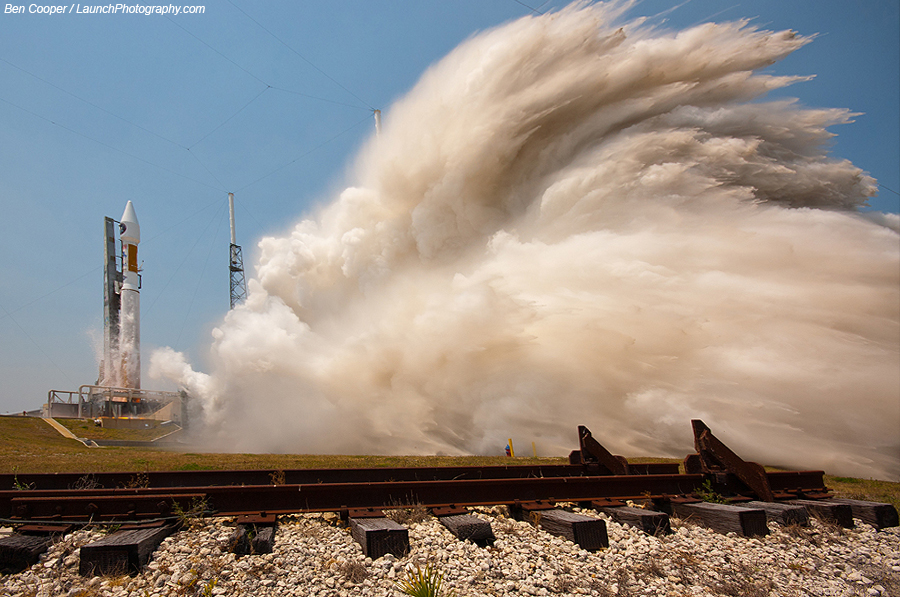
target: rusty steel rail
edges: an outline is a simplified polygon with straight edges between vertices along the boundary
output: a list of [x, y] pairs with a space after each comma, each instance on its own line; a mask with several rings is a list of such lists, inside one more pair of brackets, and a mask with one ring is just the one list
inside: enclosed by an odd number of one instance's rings
[[[537, 501], [554, 502], [577, 502], [597, 500], [668, 499], [689, 496], [709, 478], [701, 474], [677, 474], [673, 475], [642, 475], [417, 481], [393, 481], [366, 483], [322, 483], [294, 485], [217, 486], [170, 488], [0, 491], [0, 516], [31, 521], [133, 520], [171, 515], [179, 509], [186, 512], [200, 500], [207, 508], [222, 516], [249, 514], [278, 514], [355, 509], [400, 507], [413, 504], [429, 507], [490, 505]], [[770, 485], [793, 493], [794, 497], [816, 495], [825, 490], [821, 471], [783, 473], [768, 473]], [[712, 487], [725, 489], [730, 484], [739, 485], [737, 477], [727, 476]]]
[[352, 509], [381, 508], [414, 504], [427, 507], [487, 505], [537, 501], [587, 501], [597, 498], [627, 499], [648, 496], [682, 495], [690, 493], [703, 482], [703, 475], [647, 475], [635, 476], [574, 477], [382, 482], [368, 483], [330, 483], [300, 485], [218, 486], [158, 489], [66, 490], [0, 491], [0, 512], [6, 511], [14, 518], [33, 520], [71, 520], [157, 517], [173, 512], [172, 502], [180, 493], [196, 498], [202, 494], [208, 508], [220, 515], [233, 515], [255, 513], [281, 514]]
[[570, 454], [568, 465], [537, 465], [466, 467], [262, 470], [250, 471], [172, 471], [168, 472], [19, 475], [0, 475], [0, 517], [13, 521], [68, 522], [132, 520], [173, 516], [197, 507], [198, 503], [220, 515], [269, 515], [306, 512], [381, 509], [413, 504], [433, 508], [541, 502], [616, 502], [628, 499], [650, 499], [665, 501], [688, 500], [705, 485], [738, 501], [828, 497], [823, 471], [766, 472], [758, 464], [746, 462], [725, 446], [701, 421], [692, 421], [697, 452], [684, 459], [686, 474], [679, 474], [677, 464], [630, 464], [625, 458], [609, 453], [583, 426], [578, 429], [580, 448]]
[[[344, 469], [327, 469], [184, 471], [24, 474], [0, 474], [0, 490], [16, 487], [29, 487], [33, 489], [73, 489], [146, 487], [150, 488], [286, 484], [297, 485], [317, 483], [355, 483], [401, 481], [465, 480], [594, 476], [598, 474], [580, 464], [552, 465], [466, 466], [434, 467], [391, 467]], [[666, 463], [629, 464], [629, 474], [677, 474], [679, 465]]]

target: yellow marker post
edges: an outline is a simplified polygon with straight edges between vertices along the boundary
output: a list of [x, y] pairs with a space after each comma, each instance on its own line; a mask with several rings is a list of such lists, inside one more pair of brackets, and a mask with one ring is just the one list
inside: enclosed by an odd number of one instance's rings
[[515, 456], [512, 439], [510, 438], [508, 439], [508, 443], [510, 450], [510, 455], [511, 457], [515, 457]]

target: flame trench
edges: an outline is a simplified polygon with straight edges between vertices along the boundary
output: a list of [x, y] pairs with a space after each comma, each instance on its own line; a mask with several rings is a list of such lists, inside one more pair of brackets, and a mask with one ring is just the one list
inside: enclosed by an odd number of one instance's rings
[[792, 32], [759, 31], [745, 22], [703, 25], [679, 32], [658, 32], [639, 23], [620, 24], [622, 5], [572, 5], [556, 14], [523, 18], [471, 38], [425, 73], [419, 83], [385, 115], [383, 129], [360, 153], [352, 186], [285, 236], [263, 238], [247, 302], [229, 313], [213, 334], [209, 374], [197, 372], [170, 348], [155, 353], [151, 372], [186, 384], [202, 405], [206, 437], [237, 450], [363, 453], [501, 453], [507, 437], [547, 454], [564, 454], [577, 444], [575, 425], [586, 424], [610, 450], [627, 455], [683, 455], [692, 450], [690, 418], [702, 418], [743, 457], [771, 464], [900, 479], [900, 220], [894, 215], [856, 212], [876, 190], [874, 180], [850, 162], [828, 156], [829, 126], [851, 122], [848, 110], [805, 108], [792, 101], [760, 101], [766, 93], [806, 79], [758, 72], [811, 41]]

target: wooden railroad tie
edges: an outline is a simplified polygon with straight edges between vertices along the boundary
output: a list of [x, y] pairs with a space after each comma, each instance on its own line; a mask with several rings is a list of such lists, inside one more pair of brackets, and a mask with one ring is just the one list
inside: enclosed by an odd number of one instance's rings
[[360, 544], [365, 555], [373, 559], [377, 559], [389, 553], [397, 557], [404, 557], [410, 549], [408, 529], [388, 518], [355, 518], [351, 516], [349, 520], [352, 538]]
[[811, 515], [824, 522], [828, 522], [837, 524], [844, 528], [854, 528], [852, 508], [851, 505], [833, 500], [818, 500], [799, 499], [795, 500], [791, 500], [787, 503], [804, 506]]
[[766, 512], [760, 509], [754, 509], [724, 504], [702, 502], [692, 503], [682, 503], [672, 502], [673, 513], [683, 519], [689, 519], [718, 532], [723, 533], [733, 532], [745, 536], [763, 536], [768, 535], [767, 518]]
[[766, 520], [776, 522], [783, 525], [797, 524], [807, 526], [809, 522], [809, 514], [807, 510], [804, 506], [793, 504], [770, 502], [750, 501], [740, 504], [744, 507], [763, 510], [766, 514]]
[[851, 509], [853, 518], [857, 518], [879, 530], [889, 527], [900, 526], [900, 522], [896, 508], [890, 504], [848, 499], [837, 498], [831, 501], [851, 506]]
[[262, 514], [257, 516], [244, 515], [237, 518], [237, 527], [229, 539], [230, 551], [238, 555], [264, 554], [271, 553], [274, 547], [276, 530], [276, 516]]
[[645, 509], [627, 506], [618, 507], [598, 506], [597, 510], [606, 514], [620, 524], [626, 524], [639, 529], [648, 534], [658, 536], [672, 533], [670, 525], [669, 518], [666, 513]]
[[595, 551], [609, 546], [606, 524], [604, 520], [555, 508], [550, 503], [539, 502], [510, 505], [510, 513], [518, 520], [527, 520], [549, 533], [569, 540], [588, 551]]
[[469, 540], [482, 548], [494, 544], [495, 537], [490, 523], [470, 514], [452, 514], [450, 515], [438, 516], [438, 521], [460, 540]]
[[177, 530], [177, 525], [165, 525], [151, 528], [120, 530], [93, 543], [81, 547], [79, 572], [82, 576], [128, 574], [138, 573], [148, 562], [152, 553], [164, 539]]
[[5, 537], [0, 538], [0, 574], [12, 574], [20, 572], [38, 562], [40, 555], [47, 551], [52, 542], [51, 536], [29, 535], [16, 533]]
[[230, 551], [237, 555], [252, 555], [272, 553], [275, 541], [275, 526], [266, 526], [258, 527], [254, 525], [246, 525], [240, 524], [235, 530], [229, 540]]

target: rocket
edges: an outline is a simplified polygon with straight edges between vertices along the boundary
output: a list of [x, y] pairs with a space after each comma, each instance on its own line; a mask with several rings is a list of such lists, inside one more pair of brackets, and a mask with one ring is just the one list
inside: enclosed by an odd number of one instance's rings
[[132, 202], [128, 200], [119, 224], [120, 238], [123, 250], [119, 347], [121, 362], [121, 387], [139, 389], [141, 372], [140, 355], [140, 289], [141, 283], [139, 271], [138, 248], [140, 241], [140, 228]]

